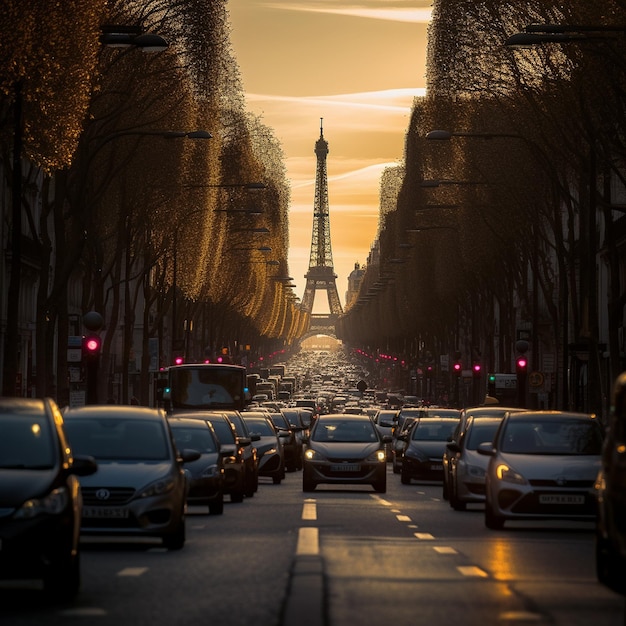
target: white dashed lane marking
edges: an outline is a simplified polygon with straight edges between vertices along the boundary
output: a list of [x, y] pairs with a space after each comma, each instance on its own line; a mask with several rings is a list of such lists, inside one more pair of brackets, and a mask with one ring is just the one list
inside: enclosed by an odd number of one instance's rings
[[302, 520], [317, 520], [316, 505], [316, 500], [305, 500], [303, 507], [302, 514]]
[[148, 567], [130, 567], [120, 570], [117, 574], [117, 576], [124, 577], [136, 577], [141, 575], [148, 571]]

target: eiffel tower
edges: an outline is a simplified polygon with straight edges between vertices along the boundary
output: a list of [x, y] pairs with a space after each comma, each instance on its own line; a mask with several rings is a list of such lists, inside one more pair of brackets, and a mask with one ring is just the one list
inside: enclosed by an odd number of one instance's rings
[[326, 159], [328, 154], [328, 143], [323, 136], [323, 118], [320, 118], [320, 136], [315, 145], [315, 152], [317, 159], [312, 238], [309, 267], [308, 271], [305, 277], [307, 281], [300, 309], [307, 313], [312, 314], [316, 290], [326, 290], [328, 299], [330, 314], [313, 316], [311, 326], [332, 327], [338, 316], [342, 314], [342, 309], [335, 280], [337, 276], [334, 272], [331, 247]]

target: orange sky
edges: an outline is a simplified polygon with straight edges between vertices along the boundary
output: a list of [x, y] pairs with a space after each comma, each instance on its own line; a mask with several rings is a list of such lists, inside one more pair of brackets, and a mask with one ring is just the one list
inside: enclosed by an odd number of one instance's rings
[[[344, 305], [348, 276], [357, 262], [364, 265], [377, 232], [380, 174], [386, 166], [399, 164], [403, 159], [404, 143], [413, 98], [424, 93], [427, 24], [430, 16], [430, 0], [355, 0], [345, 3], [340, 0], [229, 0], [232, 45], [241, 71], [249, 111], [261, 116], [263, 123], [272, 128], [284, 151], [288, 178], [291, 182], [290, 237], [289, 265], [300, 299], [304, 293], [311, 246], [316, 161], [314, 147], [320, 133], [320, 118], [324, 119], [324, 136], [330, 145], [327, 164], [332, 252], [340, 300]], [[328, 306], [325, 292], [317, 292], [314, 312], [327, 312]]]

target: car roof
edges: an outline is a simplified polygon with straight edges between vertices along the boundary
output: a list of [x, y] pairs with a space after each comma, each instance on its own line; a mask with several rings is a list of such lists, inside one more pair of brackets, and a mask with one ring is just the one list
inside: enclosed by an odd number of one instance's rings
[[173, 426], [179, 425], [182, 426], [196, 428], [210, 428], [209, 424], [207, 424], [206, 420], [192, 419], [192, 418], [173, 416], [168, 416], [168, 422]]
[[597, 420], [597, 416], [593, 414], [579, 412], [550, 410], [543, 411], [528, 411], [509, 413], [507, 417], [509, 421], [535, 421], [542, 418], [547, 420], [555, 418], [569, 420], [582, 419]]
[[101, 418], [121, 418], [123, 417], [144, 420], [165, 419], [165, 415], [164, 410], [147, 407], [131, 405], [119, 405], [108, 404], [104, 405], [89, 405], [69, 408], [65, 413], [64, 418], [82, 417]]

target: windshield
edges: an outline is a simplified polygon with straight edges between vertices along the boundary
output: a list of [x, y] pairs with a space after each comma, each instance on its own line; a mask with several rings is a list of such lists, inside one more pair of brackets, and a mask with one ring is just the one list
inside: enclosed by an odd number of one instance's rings
[[43, 415], [21, 416], [2, 415], [0, 422], [0, 468], [7, 469], [49, 469], [53, 467], [55, 457], [52, 437], [49, 423]]
[[161, 461], [170, 458], [169, 449], [165, 431], [162, 424], [157, 421], [140, 420], [123, 418], [72, 418], [66, 420], [66, 430], [74, 453], [92, 456], [99, 460]]
[[171, 427], [175, 441], [178, 450], [193, 449], [203, 454], [208, 453], [213, 453], [217, 452], [216, 442], [210, 432], [208, 427], [200, 428], [177, 425], [171, 425]]
[[452, 435], [457, 424], [457, 420], [450, 420], [440, 421], [432, 418], [428, 418], [420, 421], [413, 429], [411, 436], [412, 440], [429, 441], [447, 441]]
[[361, 443], [378, 441], [379, 437], [373, 423], [369, 420], [337, 419], [339, 420], [322, 420], [317, 422], [311, 440], [321, 442], [357, 442]]
[[243, 401], [244, 387], [244, 380], [241, 370], [227, 367], [213, 367], [199, 366], [193, 367], [170, 368], [171, 401], [173, 409], [195, 409], [236, 408]]
[[235, 436], [232, 429], [231, 425], [226, 420], [222, 419], [214, 419], [212, 418], [208, 420], [211, 424], [221, 444], [231, 444], [236, 443]]
[[510, 421], [502, 437], [501, 447], [503, 452], [523, 454], [576, 455], [600, 455], [602, 444], [602, 431], [598, 423], [590, 420], [521, 420], [517, 422]]

